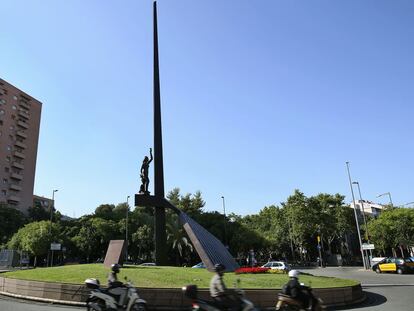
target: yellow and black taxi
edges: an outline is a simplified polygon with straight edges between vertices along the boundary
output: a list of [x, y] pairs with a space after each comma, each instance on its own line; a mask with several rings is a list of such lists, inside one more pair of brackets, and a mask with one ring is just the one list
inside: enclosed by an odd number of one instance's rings
[[414, 261], [410, 258], [392, 257], [388, 257], [377, 263], [372, 266], [373, 271], [378, 272], [376, 273], [389, 272], [395, 272], [399, 274], [407, 273], [411, 273], [414, 272]]

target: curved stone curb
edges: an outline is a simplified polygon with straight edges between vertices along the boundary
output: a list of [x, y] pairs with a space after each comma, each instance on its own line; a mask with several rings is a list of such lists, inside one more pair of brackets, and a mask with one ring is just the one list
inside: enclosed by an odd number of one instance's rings
[[[30, 299], [44, 302], [57, 303], [80, 306], [85, 306], [85, 302], [90, 291], [82, 285], [76, 284], [56, 283], [48, 282], [32, 281], [0, 277], [0, 293], [18, 298]], [[141, 298], [147, 301], [149, 309], [154, 310], [179, 310], [188, 309], [192, 302], [182, 294], [182, 290], [178, 288], [137, 288]], [[351, 305], [363, 301], [365, 298], [360, 284], [352, 286], [333, 288], [313, 288], [314, 295], [322, 299], [325, 305], [330, 307]], [[245, 289], [246, 297], [253, 302], [256, 307], [263, 309], [274, 308], [280, 289]], [[209, 299], [209, 291], [206, 289], [199, 289], [199, 297], [205, 299]]]

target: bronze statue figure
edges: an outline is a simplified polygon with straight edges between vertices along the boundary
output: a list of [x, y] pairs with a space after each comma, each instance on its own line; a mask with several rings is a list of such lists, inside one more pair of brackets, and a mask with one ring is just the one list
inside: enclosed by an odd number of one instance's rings
[[140, 172], [141, 182], [143, 184], [141, 184], [139, 193], [144, 194], [149, 194], [148, 188], [150, 180], [149, 179], [148, 174], [149, 168], [149, 164], [152, 162], [153, 158], [152, 152], [152, 148], [150, 148], [150, 157], [149, 159], [146, 155], [145, 157], [142, 164]]

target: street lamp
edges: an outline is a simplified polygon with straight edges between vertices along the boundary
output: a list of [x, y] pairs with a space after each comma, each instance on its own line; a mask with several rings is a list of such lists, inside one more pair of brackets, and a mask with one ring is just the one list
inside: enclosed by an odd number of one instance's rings
[[129, 200], [130, 196], [128, 194], [127, 199], [126, 217], [125, 232], [125, 244], [126, 242], [125, 251], [126, 255], [125, 260], [127, 263], [128, 259], [128, 220], [129, 204]]
[[364, 269], [367, 269], [365, 261], [364, 254], [362, 248], [362, 242], [360, 232], [359, 224], [356, 211], [355, 204], [355, 198], [353, 190], [350, 172], [349, 167], [349, 162], [346, 162], [347, 169], [348, 173], [350, 187], [353, 200], [354, 208], [354, 213], [356, 224], [359, 241], [361, 254], [363, 263]]
[[[365, 215], [364, 204], [361, 193], [360, 186], [359, 182], [355, 181], [356, 182], [352, 182], [352, 184], [356, 184], [358, 187], [359, 195], [362, 209], [362, 213], [365, 226], [366, 239], [368, 243], [369, 244], [370, 244], [369, 237], [368, 229]], [[370, 254], [372, 258], [372, 252], [370, 249]], [[370, 262], [369, 263], [370, 265]]]
[[368, 237], [368, 231], [366, 219], [364, 209], [364, 205], [361, 193], [360, 186], [359, 182], [355, 181], [351, 183], [354, 184], [356, 184], [358, 187], [359, 194], [361, 205], [363, 218], [366, 232], [366, 239], [369, 240]]
[[224, 196], [221, 196], [222, 200], [223, 211], [224, 213], [223, 217], [224, 231], [224, 242], [225, 246], [227, 246], [227, 242], [226, 225], [226, 217], [225, 204], [225, 200]]
[[386, 193], [381, 194], [377, 196], [377, 198], [381, 197], [385, 195], [388, 195], [391, 207], [392, 205], [393, 207], [392, 197], [391, 199], [391, 194], [390, 192], [386, 192]]
[[57, 193], [58, 189], [54, 190], [53, 189], [52, 196], [52, 203], [50, 209], [50, 221], [49, 234], [51, 234], [51, 230], [53, 217], [54, 203], [54, 195], [56, 191]]
[[[50, 219], [49, 232], [49, 236], [51, 236], [52, 226], [53, 217], [54, 203], [54, 195], [58, 190], [59, 189], [54, 189], [52, 193], [52, 202], [50, 206]], [[50, 249], [48, 249], [47, 264], [48, 267], [49, 265], [49, 263]], [[52, 256], [50, 266], [54, 265], [53, 264], [53, 250], [52, 252]]]

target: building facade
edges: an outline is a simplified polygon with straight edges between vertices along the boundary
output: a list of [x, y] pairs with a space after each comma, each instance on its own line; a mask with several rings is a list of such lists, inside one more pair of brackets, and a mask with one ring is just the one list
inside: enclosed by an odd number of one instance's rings
[[33, 205], [31, 206], [37, 206], [42, 208], [47, 211], [50, 211], [51, 208], [54, 207], [54, 201], [51, 199], [45, 197], [34, 195], [33, 196]]
[[385, 209], [385, 206], [380, 204], [374, 203], [370, 201], [362, 200], [356, 200], [350, 204], [351, 209], [356, 207], [357, 211], [363, 212], [366, 214], [376, 217]]
[[33, 203], [33, 194], [39, 132], [42, 103], [3, 80], [0, 78], [0, 203], [4, 203], [21, 211], [26, 214], [28, 209]]

